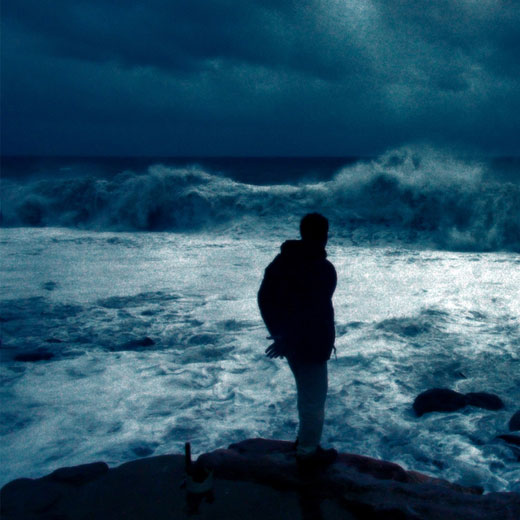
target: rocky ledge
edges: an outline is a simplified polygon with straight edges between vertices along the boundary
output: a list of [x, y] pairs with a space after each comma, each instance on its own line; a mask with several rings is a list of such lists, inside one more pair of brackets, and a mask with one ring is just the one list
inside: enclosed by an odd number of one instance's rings
[[102, 462], [58, 470], [40, 479], [17, 479], [5, 485], [1, 491], [1, 519], [65, 520], [70, 519], [180, 519], [195, 516], [199, 519], [332, 519], [458, 519], [515, 520], [520, 518], [520, 493], [482, 493], [481, 489], [464, 487], [403, 468], [396, 464], [353, 454], [340, 454], [336, 462], [324, 471], [302, 473], [298, 468], [292, 443], [278, 440], [251, 439], [200, 456], [189, 470], [192, 477], [186, 479], [185, 455], [168, 455], [141, 459], [110, 469]]

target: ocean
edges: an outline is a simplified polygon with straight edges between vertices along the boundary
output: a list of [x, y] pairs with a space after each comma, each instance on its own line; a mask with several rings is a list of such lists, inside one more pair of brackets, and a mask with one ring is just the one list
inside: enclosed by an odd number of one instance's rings
[[[269, 342], [255, 299], [265, 269], [285, 239], [298, 238], [298, 220], [308, 211], [319, 211], [330, 219], [329, 257], [339, 273], [335, 298], [337, 359], [329, 361], [329, 387], [323, 445], [396, 462], [404, 467], [488, 490], [520, 490], [520, 455], [496, 436], [507, 432], [507, 421], [520, 406], [520, 164], [518, 159], [470, 159], [426, 147], [404, 147], [373, 158], [2, 158], [1, 251], [0, 486], [17, 477], [39, 477], [59, 467], [102, 460], [113, 466], [139, 457], [182, 452], [184, 442], [191, 441], [195, 455], [250, 437], [295, 439], [297, 424], [294, 380], [284, 360], [269, 360], [263, 353]], [[417, 419], [411, 407], [416, 395], [432, 387], [446, 387], [462, 392], [495, 392], [506, 405], [500, 412], [468, 407], [455, 413], [431, 413]]]

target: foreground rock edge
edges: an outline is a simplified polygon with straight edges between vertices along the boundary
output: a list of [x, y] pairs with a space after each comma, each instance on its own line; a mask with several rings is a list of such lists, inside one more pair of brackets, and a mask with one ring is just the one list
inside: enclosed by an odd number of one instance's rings
[[[248, 507], [248, 497], [242, 486], [264, 486], [274, 493], [292, 494], [318, 508], [327, 503], [325, 518], [331, 518], [332, 504], [353, 518], [380, 517], [439, 519], [451, 518], [468, 519], [520, 519], [520, 493], [483, 493], [480, 489], [461, 486], [417, 472], [405, 470], [397, 464], [353, 454], [340, 454], [337, 461], [323, 472], [301, 475], [296, 464], [293, 444], [286, 441], [259, 439], [249, 439], [200, 456], [197, 463], [213, 471], [216, 487], [223, 481], [242, 482], [241, 492], [231, 504], [234, 508]], [[5, 485], [1, 491], [2, 518], [34, 517], [89, 518], [142, 517], [143, 511], [154, 509], [154, 518], [172, 517], [172, 510], [180, 518], [187, 516], [184, 506], [185, 494], [180, 488], [184, 475], [184, 458], [179, 454], [135, 460], [112, 469], [102, 462], [67, 468], [62, 468], [40, 479], [18, 479]], [[202, 518], [217, 518], [223, 502], [230, 499], [234, 492], [228, 489], [225, 496], [220, 496], [216, 488], [216, 504], [201, 504]], [[289, 507], [296, 507], [297, 500]], [[128, 498], [121, 499], [123, 493]]]

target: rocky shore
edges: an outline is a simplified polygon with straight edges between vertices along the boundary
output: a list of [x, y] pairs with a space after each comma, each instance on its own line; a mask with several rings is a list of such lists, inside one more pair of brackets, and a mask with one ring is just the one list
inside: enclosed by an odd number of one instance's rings
[[481, 489], [464, 487], [416, 472], [406, 470], [396, 464], [353, 454], [340, 454], [337, 461], [324, 472], [302, 473], [296, 464], [293, 444], [286, 441], [259, 439], [249, 439], [222, 449], [201, 455], [193, 466], [193, 472], [186, 485], [185, 455], [170, 455], [139, 459], [112, 469], [102, 462], [69, 468], [61, 468], [40, 479], [17, 479], [5, 485], [1, 491], [1, 516], [3, 520], [26, 519], [40, 520], [95, 519], [180, 519], [194, 517], [202, 519], [330, 519], [402, 519], [515, 520], [520, 518], [520, 493], [483, 493]]

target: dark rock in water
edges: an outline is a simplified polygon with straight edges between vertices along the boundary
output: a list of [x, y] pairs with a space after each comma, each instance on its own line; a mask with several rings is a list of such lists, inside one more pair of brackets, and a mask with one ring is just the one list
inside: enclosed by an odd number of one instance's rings
[[504, 435], [500, 435], [497, 437], [505, 441], [510, 444], [513, 444], [517, 446], [520, 446], [520, 436], [516, 435], [508, 434], [502, 434]]
[[500, 398], [496, 395], [484, 392], [479, 392], [475, 393], [468, 393], [465, 395], [468, 405], [474, 406], [490, 410], [498, 410], [504, 408], [504, 404]]
[[444, 412], [448, 412], [455, 411], [466, 406], [467, 403], [466, 398], [463, 394], [449, 389], [441, 388], [435, 388], [426, 391], [417, 396], [413, 404], [413, 409], [418, 416], [421, 416], [426, 413], [435, 411]]
[[60, 499], [63, 493], [57, 485], [50, 482], [45, 482], [40, 479], [36, 480], [26, 478], [22, 478], [10, 482], [3, 487], [0, 492], [0, 498], [2, 517], [3, 519], [3, 514], [9, 514], [11, 518], [26, 518], [27, 515], [46, 512]]
[[509, 430], [512, 431], [520, 431], [520, 411], [519, 409], [512, 417], [509, 422]]
[[13, 356], [15, 361], [28, 362], [33, 362], [44, 361], [49, 360], [55, 357], [53, 353], [44, 350], [35, 351], [22, 353]]
[[504, 434], [496, 437], [503, 440], [508, 444], [508, 446], [516, 457], [520, 463], [520, 435]]
[[142, 444], [137, 444], [131, 448], [132, 452], [138, 457], [146, 457], [152, 455], [158, 445], [157, 443], [144, 443]]
[[149, 347], [155, 345], [155, 341], [148, 337], [145, 337], [141, 339], [132, 340], [123, 344], [123, 345], [113, 348], [110, 350], [119, 351], [130, 350], [137, 349], [143, 347]]
[[94, 463], [86, 464], [74, 467], [65, 467], [56, 470], [47, 477], [49, 480], [77, 485], [81, 485], [87, 482], [91, 481], [108, 472], [110, 467], [104, 462], [96, 462]]
[[155, 345], [155, 341], [148, 337], [146, 337], [142, 339], [135, 342], [135, 345], [138, 346], [142, 346], [144, 347], [151, 346]]
[[431, 411], [448, 412], [455, 411], [469, 405], [490, 410], [498, 410], [504, 407], [503, 401], [496, 395], [484, 392], [480, 392], [464, 394], [448, 389], [442, 388], [434, 388], [421, 393], [414, 401], [413, 408], [417, 415], [420, 416]]

